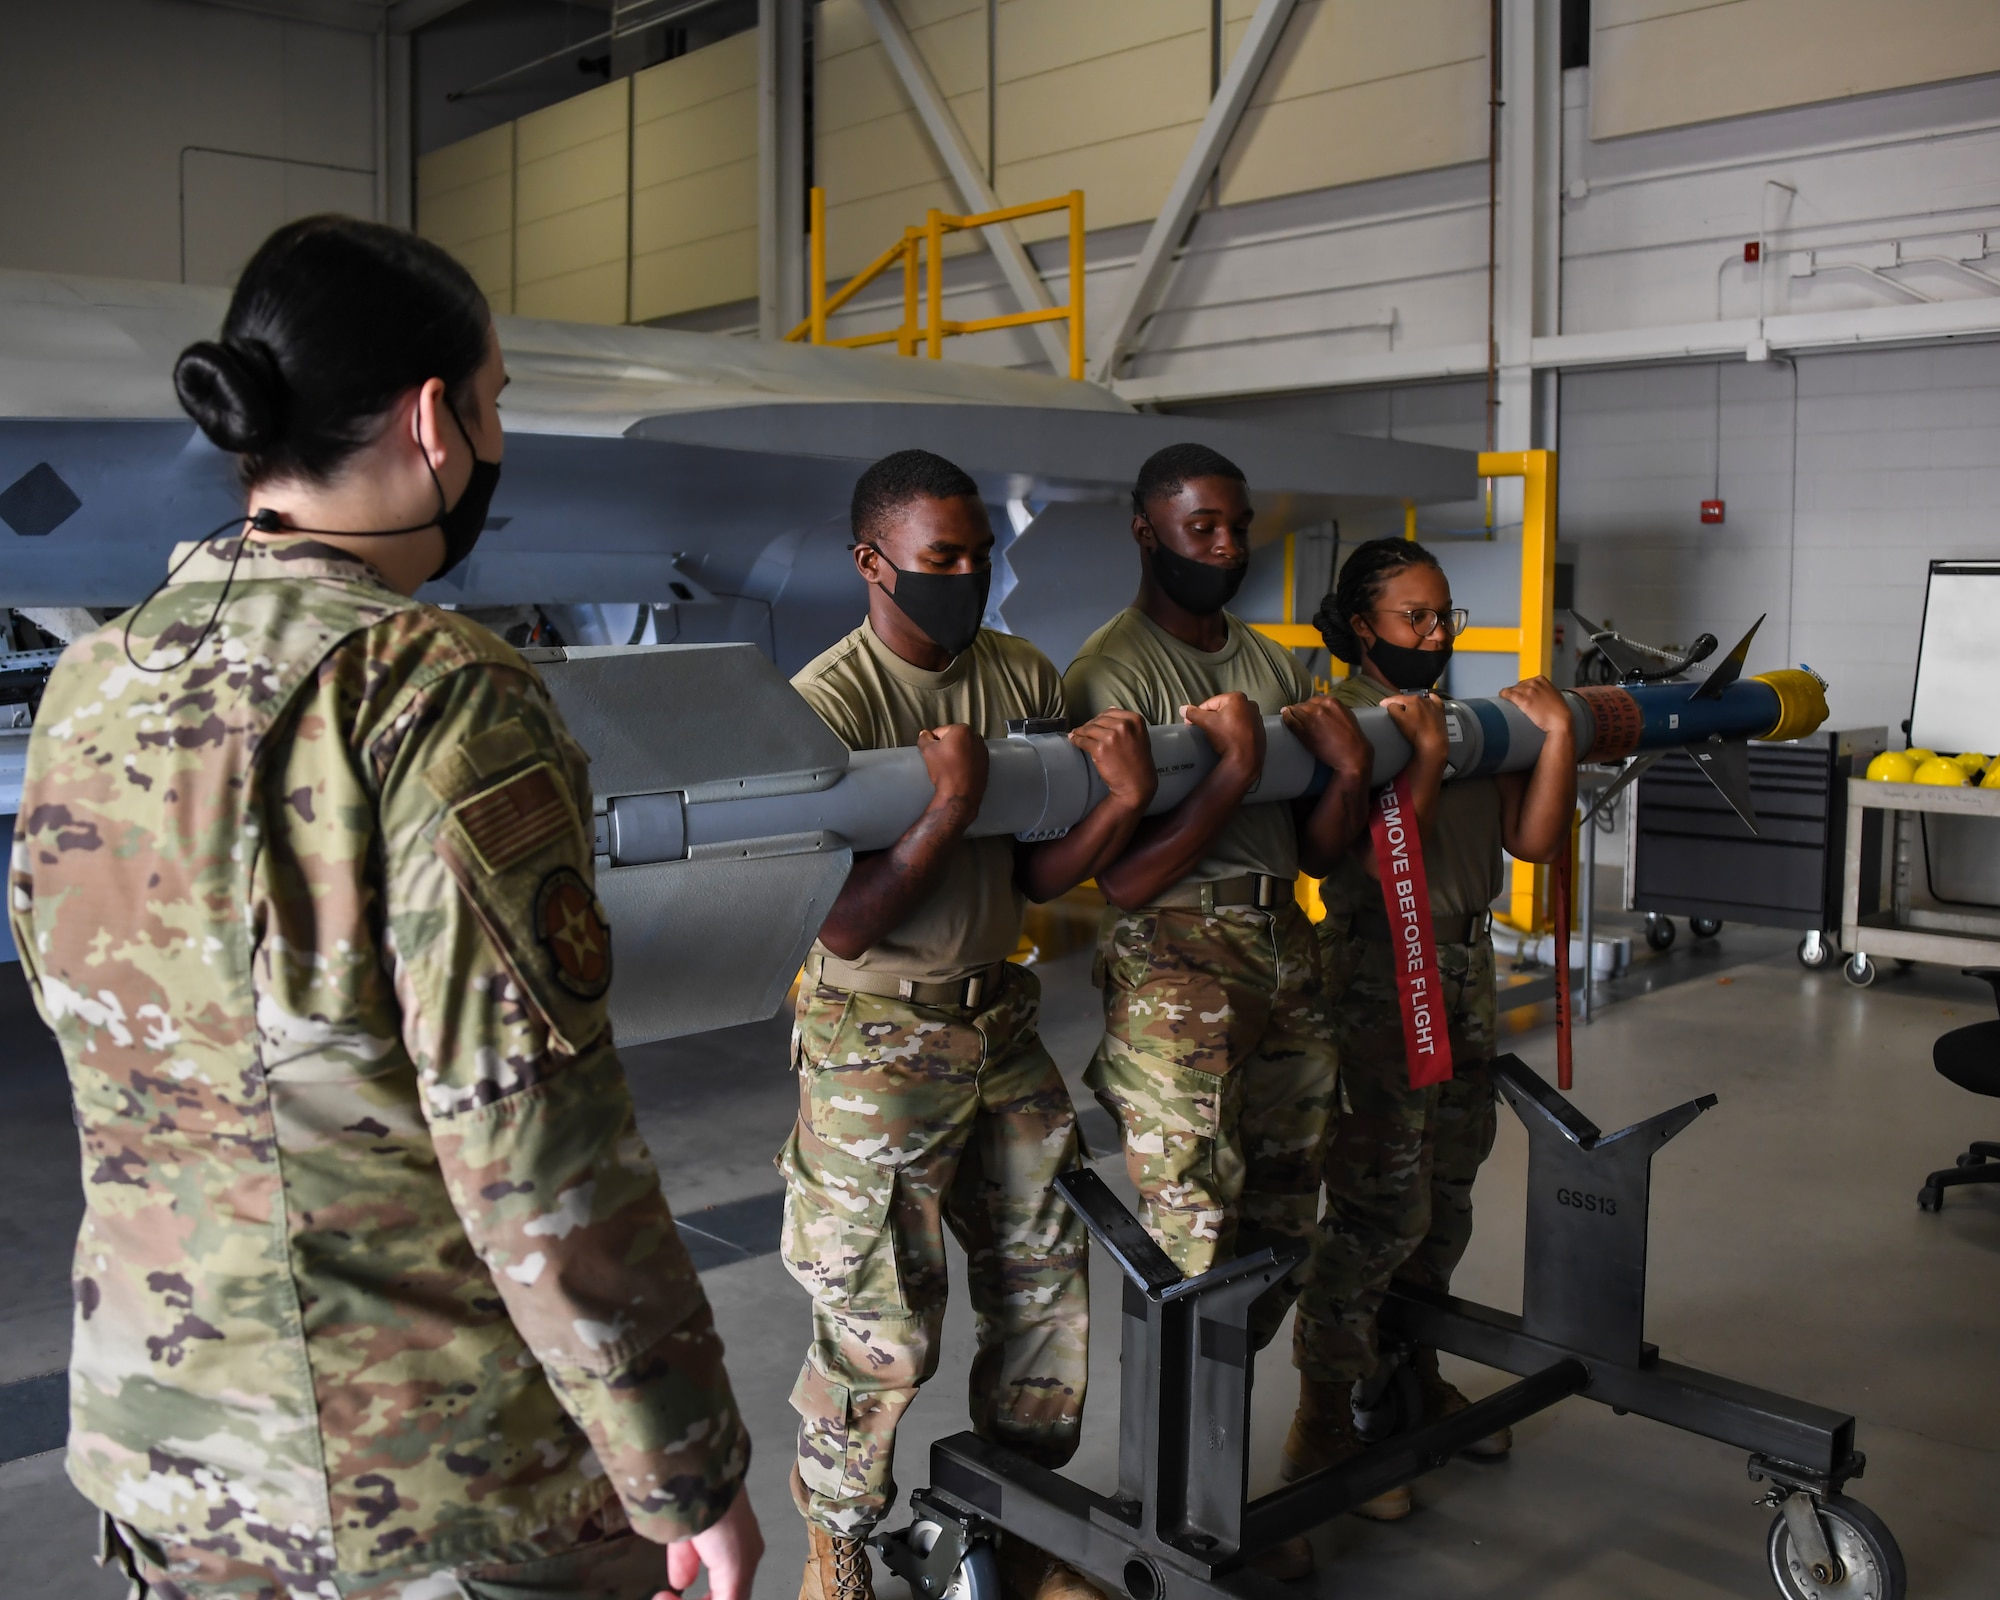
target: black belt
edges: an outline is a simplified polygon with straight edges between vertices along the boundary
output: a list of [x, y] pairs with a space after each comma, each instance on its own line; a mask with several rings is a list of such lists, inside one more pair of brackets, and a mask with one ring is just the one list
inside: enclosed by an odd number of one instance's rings
[[[1433, 937], [1437, 945], [1474, 945], [1489, 937], [1491, 912], [1481, 912], [1467, 918], [1433, 919]], [[1393, 930], [1386, 912], [1379, 908], [1370, 907], [1357, 911], [1350, 917], [1347, 929], [1349, 937], [1387, 942], [1393, 939]]]

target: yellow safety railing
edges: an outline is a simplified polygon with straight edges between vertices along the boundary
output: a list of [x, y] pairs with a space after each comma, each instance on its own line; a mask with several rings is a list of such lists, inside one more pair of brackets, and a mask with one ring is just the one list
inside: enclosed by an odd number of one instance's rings
[[[814, 187], [809, 200], [809, 314], [785, 339], [853, 349], [894, 343], [900, 355], [914, 357], [921, 350], [932, 359], [942, 359], [944, 337], [1056, 322], [1067, 322], [1069, 378], [1081, 381], [1085, 374], [1085, 236], [1083, 191], [973, 215], [954, 215], [930, 209], [923, 227], [906, 227], [903, 236], [829, 297], [825, 279], [825, 190]], [[943, 241], [948, 234], [1060, 211], [1068, 211], [1069, 299], [1065, 305], [976, 319], [948, 320], [943, 317]], [[869, 285], [900, 264], [903, 281], [902, 322], [892, 330], [828, 339], [826, 322]]]
[[[1519, 625], [1512, 627], [1467, 627], [1454, 642], [1454, 651], [1517, 655], [1520, 679], [1549, 673], [1553, 662], [1554, 580], [1556, 545], [1556, 453], [1545, 450], [1480, 453], [1476, 470], [1481, 478], [1518, 477], [1524, 481]], [[1498, 914], [1506, 923], [1524, 931], [1541, 931], [1548, 923], [1546, 900], [1548, 868], [1516, 860], [1512, 865], [1506, 910]], [[1283, 623], [1255, 625], [1257, 630], [1287, 648], [1319, 648], [1323, 644], [1315, 627], [1294, 622], [1293, 538], [1286, 536]], [[1317, 880], [1300, 877], [1296, 897], [1316, 921], [1323, 915]], [[1415, 538], [1415, 504], [1405, 504], [1405, 538]]]

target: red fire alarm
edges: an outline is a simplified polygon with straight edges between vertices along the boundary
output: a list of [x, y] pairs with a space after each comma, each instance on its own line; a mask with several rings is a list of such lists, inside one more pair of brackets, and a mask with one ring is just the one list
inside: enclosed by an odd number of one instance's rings
[[1746, 264], [1755, 264], [1761, 261], [1761, 241], [1753, 240], [1745, 243], [1743, 247], [1742, 258]]
[[1720, 499], [1705, 499], [1700, 504], [1700, 521], [1704, 524], [1722, 524], [1725, 519], [1725, 502]]

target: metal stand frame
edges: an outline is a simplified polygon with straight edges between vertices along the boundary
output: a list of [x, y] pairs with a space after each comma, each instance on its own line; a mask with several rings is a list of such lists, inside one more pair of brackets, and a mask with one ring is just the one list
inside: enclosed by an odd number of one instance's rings
[[1467, 1444], [1578, 1394], [1746, 1449], [1752, 1479], [1770, 1479], [1809, 1545], [1817, 1506], [1862, 1471], [1852, 1417], [1661, 1359], [1642, 1337], [1651, 1156], [1717, 1100], [1709, 1094], [1606, 1136], [1514, 1055], [1495, 1060], [1494, 1078], [1530, 1134], [1529, 1219], [1523, 1316], [1457, 1300], [1392, 1289], [1381, 1316], [1385, 1344], [1420, 1343], [1524, 1376], [1520, 1382], [1445, 1419], [1398, 1431], [1352, 1460], [1251, 1501], [1247, 1495], [1253, 1354], [1248, 1326], [1252, 1304], [1303, 1257], [1264, 1249], [1187, 1280], [1096, 1174], [1079, 1169], [1057, 1185], [1122, 1271], [1119, 1489], [1105, 1497], [967, 1432], [933, 1445], [930, 1486], [911, 1496], [916, 1528], [876, 1539], [885, 1561], [927, 1599], [945, 1594], [966, 1555], [1000, 1531], [1023, 1538], [1132, 1600], [1275, 1600], [1287, 1590], [1246, 1563], [1262, 1552], [1444, 1462]]

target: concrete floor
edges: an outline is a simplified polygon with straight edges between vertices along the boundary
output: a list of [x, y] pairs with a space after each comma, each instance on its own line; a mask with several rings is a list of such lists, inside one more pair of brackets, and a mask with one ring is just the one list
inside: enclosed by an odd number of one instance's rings
[[[1655, 1161], [1649, 1333], [1667, 1357], [1855, 1413], [1869, 1468], [1852, 1489], [1887, 1521], [1907, 1554], [1911, 1593], [1925, 1600], [1991, 1600], [2000, 1575], [2000, 1191], [1954, 1190], [1940, 1216], [1919, 1213], [1914, 1191], [1972, 1137], [2000, 1135], [2000, 1106], [1974, 1101], [1931, 1072], [1928, 1047], [1938, 1033], [1991, 1013], [1986, 986], [1936, 968], [1889, 973], [1865, 993], [1792, 962], [1793, 935], [1734, 928], [1697, 945], [1683, 932], [1675, 950], [1642, 960], [1578, 1039], [1575, 1102], [1608, 1129], [1710, 1090], [1722, 1098]], [[1674, 1600], [1772, 1594], [1762, 1548], [1768, 1521], [1736, 1451], [1574, 1398], [1520, 1427], [1514, 1460], [1493, 1468], [1457, 1461], [1418, 1485], [1419, 1515], [1390, 1528], [1346, 1518], [1316, 1534], [1322, 1574], [1299, 1591], [1344, 1596]], [[774, 1600], [794, 1593], [804, 1540], [784, 1487], [793, 1418], [785, 1402], [806, 1340], [805, 1300], [772, 1254], [777, 1180], [770, 1163], [794, 1104], [782, 1019], [629, 1054], [643, 1124], [678, 1214], [712, 1234], [705, 1277], [757, 1447], [751, 1488], [771, 1549], [757, 1592]], [[0, 1384], [60, 1367], [67, 1339], [67, 1256], [80, 1201], [60, 1063], [10, 966], [0, 969], [0, 1023], [11, 1046], [0, 1080], [0, 1162], [10, 1203], [0, 1222]], [[58, 1451], [0, 1465], [0, 1600], [121, 1593], [91, 1566], [92, 1514], [65, 1484]], [[1466, 1297], [1518, 1310], [1526, 1146], [1518, 1124], [1503, 1110], [1500, 1145], [1479, 1182], [1480, 1227], [1457, 1286]], [[1095, 1043], [1097, 1005], [1076, 920], [1042, 924], [1046, 1038], [1072, 1077]], [[921, 1484], [929, 1442], [964, 1427], [960, 1381], [969, 1356], [968, 1318], [951, 1320], [942, 1378], [909, 1414], [900, 1451], [905, 1488]], [[1108, 1489], [1113, 1475], [1117, 1358], [1114, 1338], [1098, 1339], [1078, 1479]], [[1254, 1492], [1275, 1486], [1275, 1453], [1295, 1392], [1282, 1337], [1256, 1398]], [[1512, 1048], [1552, 1079], [1553, 1039], [1546, 1010], [1512, 1013]], [[1116, 1276], [1100, 1256], [1092, 1285], [1100, 1329], [1116, 1328]], [[1468, 1392], [1490, 1392], [1506, 1378], [1446, 1361]], [[1093, 1105], [1085, 1127], [1101, 1136], [1110, 1126]]]

